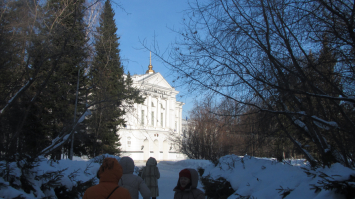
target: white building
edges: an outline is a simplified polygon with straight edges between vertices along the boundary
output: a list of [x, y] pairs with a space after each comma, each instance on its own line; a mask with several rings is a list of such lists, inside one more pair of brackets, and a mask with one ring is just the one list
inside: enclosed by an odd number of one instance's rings
[[171, 134], [180, 135], [182, 132], [182, 107], [184, 103], [176, 101], [176, 96], [179, 92], [167, 82], [159, 72], [155, 72], [153, 71], [150, 58], [150, 62], [146, 74], [132, 76], [133, 86], [141, 90], [145, 99], [144, 104], [135, 104], [127, 113], [124, 118], [126, 121], [126, 127], [120, 129], [119, 132], [121, 139], [121, 148], [123, 156], [129, 156], [136, 161], [146, 161], [149, 157], [153, 157], [158, 160], [175, 160], [184, 159], [184, 156], [176, 151], [174, 144], [170, 141], [169, 136]]

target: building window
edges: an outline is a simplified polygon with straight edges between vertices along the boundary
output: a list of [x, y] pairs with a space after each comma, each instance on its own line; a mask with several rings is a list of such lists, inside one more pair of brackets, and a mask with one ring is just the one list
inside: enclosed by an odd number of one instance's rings
[[161, 127], [163, 127], [163, 113], [161, 113]]
[[177, 131], [177, 121], [175, 121], [175, 131]]
[[141, 110], [141, 125], [144, 125], [144, 110]]
[[151, 115], [151, 125], [154, 126], [154, 112], [152, 110]]

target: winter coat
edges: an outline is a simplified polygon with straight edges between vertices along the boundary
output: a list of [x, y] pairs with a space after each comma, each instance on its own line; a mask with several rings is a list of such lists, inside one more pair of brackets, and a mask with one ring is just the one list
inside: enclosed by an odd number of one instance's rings
[[131, 195], [132, 199], [138, 199], [139, 197], [138, 191], [140, 192], [143, 198], [150, 198], [151, 193], [150, 190], [145, 183], [142, 178], [138, 176], [133, 174], [134, 170], [134, 162], [132, 158], [128, 157], [122, 157], [119, 162], [121, 165], [123, 169], [123, 175], [120, 180], [118, 185], [127, 189], [128, 189]]
[[[118, 183], [122, 175], [122, 168], [121, 166], [115, 158], [105, 158], [97, 174], [100, 180], [98, 185], [93, 186], [87, 189], [84, 194], [83, 199], [106, 199], [109, 195], [118, 185]], [[114, 191], [110, 197], [110, 199], [131, 199], [130, 193], [129, 192], [126, 188], [120, 187]]]
[[197, 188], [199, 177], [198, 172], [194, 169], [186, 168], [190, 171], [191, 175], [191, 182], [190, 180], [191, 186], [182, 191], [180, 188], [180, 179], [178, 179], [177, 185], [173, 190], [175, 191], [174, 198], [175, 199], [205, 199], [205, 197], [204, 192]]
[[151, 192], [151, 197], [155, 197], [159, 196], [158, 182], [157, 178], [158, 180], [160, 178], [160, 174], [159, 171], [157, 167], [157, 162], [155, 158], [151, 157], [150, 157], [147, 162], [142, 172], [142, 177], [149, 188]]

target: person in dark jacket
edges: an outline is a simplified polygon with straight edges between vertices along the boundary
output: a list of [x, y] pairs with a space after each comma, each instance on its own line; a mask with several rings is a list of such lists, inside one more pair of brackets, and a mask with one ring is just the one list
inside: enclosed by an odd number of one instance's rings
[[139, 193], [137, 192], [140, 192], [143, 198], [144, 199], [149, 199], [151, 194], [150, 190], [145, 183], [142, 178], [138, 176], [133, 174], [134, 170], [134, 162], [132, 158], [125, 156], [127, 157], [122, 157], [119, 162], [121, 165], [123, 169], [123, 175], [120, 180], [118, 185], [127, 189], [128, 189], [131, 195], [132, 199], [139, 199]]
[[152, 199], [157, 199], [155, 198], [159, 196], [158, 181], [159, 177], [160, 179], [160, 174], [159, 170], [157, 166], [157, 162], [155, 158], [151, 157], [147, 160], [146, 164], [146, 168], [145, 166], [142, 172], [142, 177], [145, 182], [149, 188], [151, 192], [151, 195]]
[[118, 183], [122, 176], [122, 168], [118, 161], [114, 158], [105, 158], [97, 173], [97, 177], [100, 179], [99, 184], [91, 187], [86, 190], [84, 194], [83, 199], [106, 199], [110, 198], [114, 199], [131, 199], [130, 193], [127, 189], [118, 186]]
[[177, 185], [173, 190], [175, 191], [174, 198], [175, 199], [205, 199], [205, 197], [204, 192], [197, 188], [199, 177], [198, 173], [195, 169], [187, 168], [180, 171], [178, 180]]

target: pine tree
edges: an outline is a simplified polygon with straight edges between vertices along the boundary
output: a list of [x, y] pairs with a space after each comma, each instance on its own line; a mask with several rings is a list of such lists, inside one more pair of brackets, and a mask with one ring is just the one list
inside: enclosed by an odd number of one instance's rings
[[[21, 62], [24, 58], [22, 52], [24, 48], [23, 43], [24, 39], [24, 35], [22, 31], [18, 31], [20, 28], [18, 23], [21, 19], [20, 14], [29, 12], [21, 5], [11, 2], [0, 1], [0, 12], [2, 13], [0, 19], [0, 54], [2, 55], [0, 58], [0, 111], [11, 98], [15, 89], [21, 88], [22, 79], [21, 74], [23, 71], [23, 67], [21, 67]], [[11, 112], [5, 112], [0, 118], [0, 158], [2, 159], [7, 150], [10, 138], [15, 130], [16, 124], [16, 115], [20, 111], [15, 111]], [[26, 29], [26, 27], [21, 27], [22, 29]]]
[[[37, 68], [33, 61], [34, 56], [43, 56], [39, 46], [46, 46], [43, 35], [39, 36], [39, 24], [42, 18], [40, 16], [41, 10], [36, 1], [27, 2], [19, 1], [6, 1], [0, 4], [2, 16], [0, 18], [0, 51], [3, 56], [0, 60], [0, 109], [7, 107], [6, 111], [2, 112], [0, 116], [0, 131], [2, 143], [1, 152], [1, 157], [13, 158], [15, 154], [19, 155], [24, 154], [32, 154], [40, 146], [44, 144], [38, 141], [34, 148], [26, 146], [31, 142], [28, 138], [35, 140], [37, 131], [32, 134], [31, 127], [40, 128], [34, 121], [41, 121], [39, 115], [40, 111], [33, 108], [36, 100], [32, 99], [35, 88], [30, 87], [24, 88], [31, 80], [33, 82], [39, 79], [34, 75]], [[31, 128], [25, 128], [26, 124]], [[17, 99], [12, 99], [15, 95]], [[11, 101], [11, 105], [6, 104]], [[44, 40], [39, 42], [40, 38]], [[45, 135], [40, 138], [47, 137]], [[22, 91], [20, 94], [17, 92]]]
[[90, 77], [92, 82], [93, 88], [89, 98], [90, 102], [96, 104], [92, 110], [92, 114], [87, 122], [89, 127], [88, 131], [90, 135], [87, 145], [89, 149], [90, 156], [95, 156], [100, 154], [107, 153], [118, 155], [120, 154], [120, 148], [119, 136], [117, 133], [118, 127], [124, 125], [124, 121], [121, 117], [126, 113], [122, 107], [124, 102], [137, 102], [142, 100], [139, 96], [139, 92], [132, 92], [131, 83], [129, 75], [126, 81], [124, 78], [124, 71], [120, 59], [119, 53], [120, 53], [118, 40], [120, 39], [116, 34], [117, 30], [114, 19], [114, 13], [109, 0], [106, 0], [103, 10], [100, 16], [100, 25], [97, 29], [97, 34], [95, 38], [95, 48], [96, 52], [90, 72]]
[[[43, 56], [49, 59], [44, 59], [44, 63], [42, 67], [39, 71], [38, 80], [28, 92], [29, 96], [33, 96], [41, 90], [40, 94], [30, 106], [28, 117], [24, 124], [23, 129], [25, 129], [20, 136], [20, 152], [27, 153], [34, 155], [43, 149], [37, 146], [48, 146], [51, 142], [66, 126], [70, 126], [73, 122], [74, 118], [74, 111], [78, 73], [80, 69], [79, 77], [81, 84], [85, 84], [85, 78], [84, 73], [86, 53], [85, 24], [83, 20], [84, 1], [78, 0], [65, 1], [59, 0], [51, 0], [45, 5], [46, 13], [46, 24], [38, 27], [40, 31], [37, 38], [40, 42], [35, 42], [33, 50], [42, 48], [43, 54], [34, 54], [33, 65], [39, 60], [43, 60]], [[52, 154], [52, 158], [60, 159], [62, 153], [61, 146], [56, 152]], [[84, 104], [79, 102], [78, 113], [82, 112], [84, 108]], [[86, 92], [80, 92], [82, 96]], [[45, 81], [45, 87], [42, 86]], [[80, 99], [84, 98], [80, 95]]]
[[[85, 60], [87, 56], [85, 32], [84, 13], [85, 8], [84, 5], [85, 1], [81, 0], [64, 1], [58, 0], [53, 0], [49, 2], [48, 7], [61, 10], [65, 5], [67, 7], [62, 15], [61, 22], [56, 29], [64, 30], [62, 35], [56, 35], [53, 39], [53, 44], [59, 47], [66, 46], [65, 54], [58, 64], [58, 70], [54, 74], [43, 96], [49, 96], [46, 100], [51, 111], [49, 120], [47, 121], [52, 133], [52, 137], [56, 137], [66, 124], [72, 124], [77, 117], [74, 118], [74, 112], [76, 96], [77, 82], [79, 77], [79, 87], [80, 87], [78, 99], [77, 114], [79, 114], [84, 111], [84, 100], [86, 92], [83, 90], [86, 80], [84, 73], [86, 67]], [[61, 151], [59, 150], [55, 155], [57, 160], [60, 158]], [[70, 143], [65, 145], [66, 151], [70, 151]]]

